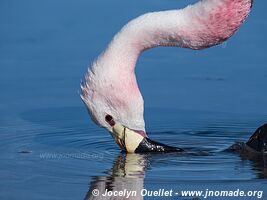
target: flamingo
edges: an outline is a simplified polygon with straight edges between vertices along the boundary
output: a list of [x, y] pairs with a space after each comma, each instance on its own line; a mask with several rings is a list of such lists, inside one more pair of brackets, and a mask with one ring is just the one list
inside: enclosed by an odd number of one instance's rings
[[249, 14], [254, 0], [201, 0], [196, 3], [181, 9], [147, 13], [140, 16], [132, 20], [123, 27], [114, 37], [108, 46], [94, 62], [85, 75], [85, 79], [81, 85], [81, 98], [85, 105], [93, 121], [100, 126], [108, 130], [122, 150], [130, 153], [147, 152], [164, 152], [175, 151], [182, 152], [183, 149], [173, 147], [156, 142], [150, 139], [146, 134], [144, 116], [144, 101], [142, 95], [139, 90], [135, 74], [135, 65], [140, 54], [144, 51], [151, 48], [161, 46], [174, 46], [184, 48], [189, 48], [195, 50], [199, 50], [214, 46], [222, 43], [232, 36], [239, 28]]

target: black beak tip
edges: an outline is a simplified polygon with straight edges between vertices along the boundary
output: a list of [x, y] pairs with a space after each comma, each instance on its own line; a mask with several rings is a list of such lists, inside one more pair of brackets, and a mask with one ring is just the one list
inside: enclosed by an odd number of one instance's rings
[[144, 138], [136, 149], [135, 152], [136, 153], [153, 153], [151, 152], [158, 153], [163, 153], [180, 152], [184, 152], [184, 150], [180, 148], [176, 147], [174, 147], [157, 142], [154, 141], [148, 138]]

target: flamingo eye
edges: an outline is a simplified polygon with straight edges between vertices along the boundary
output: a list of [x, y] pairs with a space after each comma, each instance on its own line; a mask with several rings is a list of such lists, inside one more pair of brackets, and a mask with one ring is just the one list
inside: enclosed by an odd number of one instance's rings
[[112, 116], [108, 114], [105, 116], [106, 123], [107, 122], [110, 126], [114, 126], [115, 125], [115, 121], [114, 121]]

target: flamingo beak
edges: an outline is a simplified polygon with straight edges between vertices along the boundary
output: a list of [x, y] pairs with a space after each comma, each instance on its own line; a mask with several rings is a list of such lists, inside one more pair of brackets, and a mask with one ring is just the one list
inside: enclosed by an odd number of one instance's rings
[[129, 153], [134, 153], [136, 149], [145, 137], [140, 134], [139, 133], [128, 128], [122, 125], [116, 123], [112, 128], [111, 133], [116, 142], [120, 147], [123, 151], [125, 151]]
[[112, 136], [123, 151], [130, 153], [136, 153], [157, 152], [183, 152], [184, 150], [180, 148], [170, 146], [157, 142], [153, 141], [146, 136], [146, 134], [143, 134], [138, 131], [132, 130], [124, 126], [119, 124], [115, 124], [112, 128], [111, 130], [111, 134]]

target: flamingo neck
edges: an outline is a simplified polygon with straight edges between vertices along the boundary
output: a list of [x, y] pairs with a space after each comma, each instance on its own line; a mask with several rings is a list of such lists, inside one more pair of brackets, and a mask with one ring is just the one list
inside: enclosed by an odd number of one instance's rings
[[101, 60], [104, 64], [105, 63], [105, 67], [111, 68], [112, 71], [115, 71], [119, 73], [128, 72], [132, 73], [135, 67], [135, 65], [139, 56], [141, 51], [140, 50], [137, 45], [135, 45], [136, 38], [134, 36], [128, 35], [124, 32], [126, 31], [121, 31], [115, 36], [107, 48], [103, 53], [101, 56]]
[[103, 64], [110, 64], [108, 66], [118, 70], [133, 72], [137, 59], [141, 52], [147, 49], [159, 46], [174, 46], [195, 49], [201, 49], [213, 46], [222, 43], [235, 33], [248, 15], [252, 4], [252, 0], [202, 0], [195, 4], [182, 9], [148, 13], [141, 16], [131, 21], [123, 27], [121, 31], [117, 34], [101, 57]]
[[95, 121], [102, 126], [108, 128], [104, 116], [107, 114], [113, 114], [114, 119], [130, 129], [137, 130], [145, 130], [143, 115], [144, 107], [143, 99], [138, 86], [135, 75], [134, 70], [138, 57], [142, 51], [153, 47], [162, 46], [174, 46], [195, 49], [201, 49], [213, 46], [222, 43], [235, 33], [249, 14], [252, 4], [252, 0], [202, 0], [194, 4], [183, 9], [149, 13], [143, 15], [129, 22], [123, 28], [114, 38], [108, 47], [94, 63], [85, 78], [87, 82], [82, 85], [82, 99], [86, 104]]

